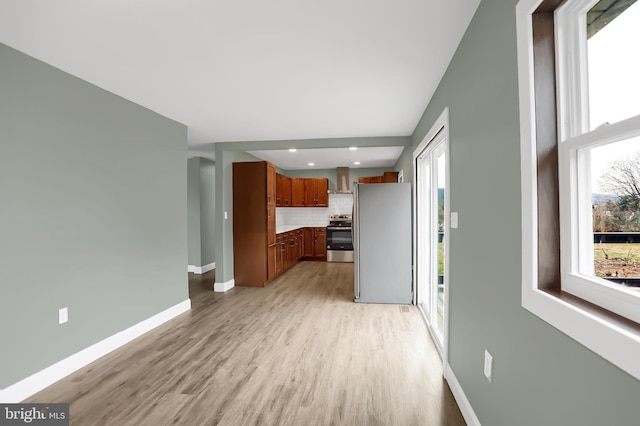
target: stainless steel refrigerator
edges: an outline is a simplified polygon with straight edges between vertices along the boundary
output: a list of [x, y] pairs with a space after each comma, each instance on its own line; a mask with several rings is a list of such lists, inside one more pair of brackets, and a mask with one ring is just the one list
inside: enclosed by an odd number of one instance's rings
[[353, 232], [355, 279], [355, 301], [363, 303], [380, 303], [411, 304], [413, 299], [412, 280], [411, 213], [411, 186], [407, 183], [387, 183], [383, 184], [354, 184]]

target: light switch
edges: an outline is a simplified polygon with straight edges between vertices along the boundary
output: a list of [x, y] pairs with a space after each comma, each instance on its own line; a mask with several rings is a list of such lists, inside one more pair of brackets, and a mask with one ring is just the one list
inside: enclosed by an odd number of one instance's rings
[[486, 350], [485, 349], [484, 368], [484, 374], [490, 383], [491, 381], [492, 383], [492, 364], [493, 358], [491, 354]]
[[227, 220], [228, 218], [228, 212], [225, 211], [224, 214], [224, 219]]
[[63, 324], [67, 322], [68, 320], [68, 308], [66, 307], [64, 308], [59, 309], [59, 324]]
[[454, 229], [457, 229], [458, 227], [458, 212], [451, 212], [450, 223], [450, 227]]

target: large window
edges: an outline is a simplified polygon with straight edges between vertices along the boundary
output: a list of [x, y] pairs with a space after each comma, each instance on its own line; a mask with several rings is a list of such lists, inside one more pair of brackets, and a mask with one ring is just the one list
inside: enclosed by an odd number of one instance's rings
[[[640, 104], [640, 59], [637, 54], [640, 43], [640, 3], [627, 0], [614, 1], [570, 0], [555, 11], [558, 75], [557, 85], [559, 104], [559, 158], [561, 253], [561, 289], [632, 320], [640, 323], [640, 239], [640, 234], [634, 234], [640, 224]], [[607, 233], [596, 232], [603, 223]]]
[[518, 23], [518, 54], [520, 86], [523, 213], [523, 306], [640, 379], [640, 368], [635, 360], [640, 350], [640, 57], [637, 53], [640, 42], [640, 3], [633, 0], [521, 0], [517, 7]]

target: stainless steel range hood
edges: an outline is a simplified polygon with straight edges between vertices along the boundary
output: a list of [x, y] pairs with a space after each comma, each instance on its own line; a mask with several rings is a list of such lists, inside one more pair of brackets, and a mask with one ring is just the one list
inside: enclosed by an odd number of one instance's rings
[[350, 183], [349, 171], [349, 167], [337, 167], [336, 171], [337, 175], [336, 184], [336, 190], [328, 191], [331, 193], [351, 193], [349, 181]]

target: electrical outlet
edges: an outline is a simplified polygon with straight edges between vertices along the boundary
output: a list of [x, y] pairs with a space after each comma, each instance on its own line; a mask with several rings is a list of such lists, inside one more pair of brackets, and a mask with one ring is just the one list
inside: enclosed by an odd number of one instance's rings
[[68, 320], [68, 309], [66, 306], [65, 308], [61, 308], [59, 311], [59, 324], [63, 324], [67, 322]]
[[485, 349], [484, 366], [484, 374], [490, 383], [491, 381], [492, 383], [492, 364], [493, 358], [491, 354], [486, 350]]

